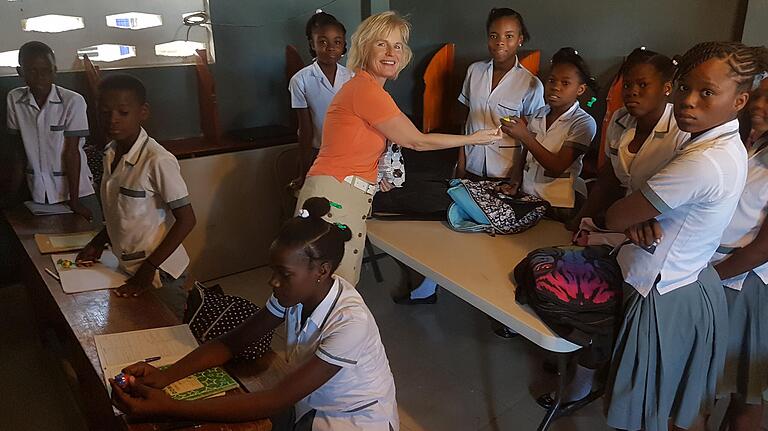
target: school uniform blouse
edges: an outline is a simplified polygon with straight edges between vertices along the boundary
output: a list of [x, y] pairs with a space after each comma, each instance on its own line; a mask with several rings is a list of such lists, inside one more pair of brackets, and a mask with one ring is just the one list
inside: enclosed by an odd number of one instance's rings
[[641, 295], [646, 296], [651, 291], [658, 276], [657, 289], [661, 295], [696, 281], [699, 274], [706, 266], [719, 244], [723, 232], [728, 225], [739, 201], [747, 176], [747, 154], [738, 134], [738, 120], [733, 120], [685, 142], [677, 149], [675, 157], [663, 168], [640, 187], [640, 192], [661, 213], [656, 217], [665, 235], [653, 254], [633, 244], [622, 247], [617, 258], [626, 282], [635, 288]]
[[95, 193], [92, 183], [92, 176], [83, 147], [89, 132], [85, 100], [80, 94], [62, 87], [53, 85], [43, 108], [38, 107], [36, 100], [28, 86], [11, 90], [7, 97], [7, 124], [9, 133], [21, 135], [27, 159], [25, 171], [28, 186], [34, 201], [38, 203], [58, 203], [70, 199], [68, 176], [64, 171], [63, 156], [66, 137], [79, 137], [80, 171], [78, 197], [87, 196]]
[[535, 134], [538, 142], [551, 152], [556, 153], [564, 146], [574, 148], [579, 154], [570, 167], [561, 174], [555, 174], [547, 170], [528, 152], [522, 184], [523, 191], [547, 200], [553, 207], [573, 208], [575, 204], [575, 187], [580, 178], [583, 154], [587, 152], [596, 133], [596, 124], [594, 119], [580, 107], [577, 101], [572, 106], [547, 128], [546, 117], [551, 110], [549, 104], [542, 107], [529, 119], [528, 130]]
[[378, 162], [386, 147], [386, 138], [374, 126], [402, 114], [388, 92], [365, 70], [357, 70], [354, 77], [343, 86], [333, 99], [328, 109], [323, 129], [322, 145], [317, 158], [308, 172], [308, 176], [332, 176], [342, 181], [348, 176], [358, 176], [372, 184], [376, 182], [378, 170]]
[[319, 149], [322, 141], [322, 133], [325, 116], [332, 99], [345, 83], [351, 79], [353, 75], [352, 71], [342, 65], [337, 64], [336, 72], [333, 85], [327, 78], [316, 61], [298, 71], [291, 79], [289, 83], [289, 89], [291, 96], [291, 108], [306, 108], [310, 110], [314, 130], [312, 144], [313, 148]]
[[[469, 108], [469, 112], [464, 133], [470, 134], [483, 129], [492, 129], [500, 125], [500, 118], [510, 116], [517, 117], [530, 116], [544, 105], [543, 94], [543, 86], [539, 79], [521, 65], [517, 59], [515, 66], [507, 72], [495, 88], [491, 90], [493, 71], [493, 60], [477, 62], [470, 65], [458, 100]], [[476, 175], [498, 178], [508, 178], [515, 164], [520, 163], [521, 144], [511, 137], [504, 135], [501, 139], [489, 145], [468, 145], [464, 147], [466, 158], [466, 170]]]
[[[112, 171], [117, 143], [113, 141], [107, 145], [104, 158], [104, 170], [101, 185], [101, 195], [106, 227], [110, 239], [112, 250], [119, 260], [120, 268], [130, 274], [134, 274], [144, 260], [151, 255], [165, 237], [175, 221], [171, 210], [190, 204], [189, 196], [185, 182], [181, 175], [179, 163], [175, 157], [146, 133], [143, 127], [137, 140]], [[189, 263], [189, 258], [182, 244], [159, 267], [175, 279], [182, 275]], [[157, 273], [154, 282], [155, 287], [162, 286]]]
[[[765, 220], [768, 209], [768, 137], [763, 137], [754, 143], [749, 153], [748, 172], [745, 186], [737, 207], [732, 219], [722, 236], [721, 243], [712, 259], [713, 265], [725, 259], [738, 248], [748, 245], [755, 239]], [[723, 281], [724, 285], [736, 290], [741, 290], [743, 283], [750, 271]], [[751, 270], [765, 283], [768, 283], [768, 262]]]
[[273, 294], [269, 299], [265, 307], [274, 315], [285, 320], [287, 360], [292, 367], [298, 367], [314, 356], [328, 363], [342, 368], [330, 380], [296, 404], [296, 420], [315, 409], [312, 431], [335, 431], [356, 430], [387, 431], [400, 429], [396, 402], [394, 381], [375, 320], [354, 286], [342, 278], [334, 275], [334, 282], [328, 293], [306, 321], [302, 322], [302, 303], [285, 309]]
[[627, 195], [638, 189], [654, 174], [663, 168], [675, 155], [675, 150], [681, 143], [689, 138], [690, 134], [679, 129], [674, 118], [673, 107], [672, 103], [667, 103], [663, 114], [637, 153], [631, 153], [628, 148], [635, 136], [637, 120], [623, 107], [615, 112], [609, 124], [606, 134], [605, 152], [612, 165], [616, 177], [625, 189]]

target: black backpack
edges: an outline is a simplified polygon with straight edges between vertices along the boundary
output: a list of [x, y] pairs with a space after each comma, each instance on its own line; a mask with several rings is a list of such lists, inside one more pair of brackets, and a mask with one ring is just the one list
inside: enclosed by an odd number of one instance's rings
[[622, 272], [611, 252], [611, 248], [603, 246], [560, 246], [538, 249], [528, 254], [514, 269], [514, 277], [517, 283], [516, 294], [516, 302], [529, 305], [544, 322], [558, 335], [578, 345], [587, 346], [592, 345], [597, 338], [612, 340], [620, 317], [621, 297], [623, 282]]

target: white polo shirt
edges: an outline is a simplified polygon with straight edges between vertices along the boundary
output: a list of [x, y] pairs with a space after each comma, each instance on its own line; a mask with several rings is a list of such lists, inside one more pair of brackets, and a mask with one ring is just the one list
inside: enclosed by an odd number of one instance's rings
[[550, 106], [546, 105], [538, 110], [528, 121], [528, 130], [535, 134], [538, 142], [552, 153], [558, 153], [563, 146], [574, 148], [579, 154], [571, 166], [561, 174], [556, 174], [548, 171], [528, 152], [523, 176], [522, 189], [525, 193], [531, 194], [547, 200], [553, 207], [573, 208], [575, 204], [575, 190], [582, 168], [583, 154], [587, 152], [596, 133], [596, 124], [594, 118], [579, 107], [578, 100], [547, 129], [546, 117], [551, 110]]
[[656, 288], [663, 294], [696, 281], [701, 270], [705, 268], [719, 245], [722, 234], [729, 223], [741, 196], [747, 175], [747, 154], [738, 133], [739, 120], [733, 120], [682, 144], [676, 151], [676, 155], [668, 164], [641, 186], [640, 191], [661, 214], [656, 217], [665, 235], [653, 254], [633, 244], [622, 247], [617, 258], [626, 282], [644, 296], [650, 292], [656, 279], [660, 275]]
[[[768, 209], [768, 137], [764, 136], [756, 141], [753, 145], [753, 149], [749, 152], [748, 172], [746, 184], [735, 212], [721, 239], [721, 245], [717, 250], [712, 259], [712, 263], [714, 264], [726, 259], [735, 249], [743, 247], [749, 244], [755, 239], [765, 220]], [[723, 281], [723, 285], [740, 291], [744, 281], [750, 271]], [[765, 283], [768, 283], [768, 262], [751, 270]], [[760, 148], [763, 144], [766, 148]]]
[[319, 431], [371, 430], [382, 431], [399, 430], [399, 423], [393, 378], [375, 320], [354, 286], [342, 278], [334, 275], [334, 282], [328, 294], [305, 322], [301, 322], [302, 304], [285, 309], [273, 294], [266, 304], [267, 309], [277, 317], [285, 319], [287, 360], [292, 367], [301, 366], [314, 355], [326, 362], [341, 368], [330, 380], [296, 404], [296, 421], [313, 409], [317, 411], [312, 430]]
[[[181, 176], [179, 164], [175, 157], [147, 134], [143, 127], [137, 140], [112, 171], [111, 166], [115, 156], [117, 142], [113, 141], [106, 146], [104, 161], [104, 169], [101, 186], [102, 207], [113, 253], [118, 257], [120, 268], [130, 274], [134, 274], [143, 261], [152, 253], [163, 240], [175, 221], [171, 210], [190, 204], [189, 196], [185, 182]], [[189, 264], [189, 258], [183, 246], [177, 248], [159, 267], [174, 278], [178, 278]], [[159, 275], [155, 276], [155, 286], [160, 288]]]
[[[500, 126], [500, 118], [509, 116], [518, 117], [531, 116], [544, 105], [543, 95], [544, 89], [539, 79], [521, 65], [517, 59], [515, 66], [507, 72], [492, 92], [493, 60], [477, 62], [469, 66], [462, 90], [458, 100], [469, 108], [469, 112], [465, 127], [465, 133], [470, 134], [483, 129], [492, 129]], [[508, 178], [516, 165], [520, 167], [522, 150], [521, 144], [511, 137], [504, 135], [499, 140], [489, 145], [467, 145], [464, 149], [466, 157], [466, 170], [476, 175], [498, 178]]]
[[341, 87], [354, 76], [354, 72], [338, 63], [333, 85], [329, 81], [315, 60], [314, 62], [298, 71], [289, 81], [289, 90], [291, 94], [291, 108], [309, 108], [313, 125], [313, 138], [312, 147], [319, 150], [322, 140], [322, 132], [325, 116], [332, 99]]
[[626, 190], [627, 195], [638, 189], [653, 175], [660, 170], [675, 156], [675, 152], [679, 145], [689, 138], [690, 134], [679, 129], [674, 118], [673, 107], [672, 103], [667, 103], [665, 110], [658, 122], [637, 153], [630, 152], [628, 147], [635, 136], [637, 120], [623, 107], [615, 112], [606, 131], [606, 139], [605, 152], [613, 168], [615, 176]]
[[83, 148], [89, 129], [86, 111], [86, 102], [80, 94], [62, 87], [53, 85], [46, 102], [41, 109], [28, 87], [22, 87], [11, 90], [7, 97], [7, 124], [9, 133], [21, 135], [27, 160], [25, 171], [28, 186], [34, 201], [38, 203], [59, 203], [70, 199], [68, 178], [64, 170], [63, 158], [65, 137], [79, 137], [80, 169], [78, 198], [95, 193], [92, 183], [92, 177]]

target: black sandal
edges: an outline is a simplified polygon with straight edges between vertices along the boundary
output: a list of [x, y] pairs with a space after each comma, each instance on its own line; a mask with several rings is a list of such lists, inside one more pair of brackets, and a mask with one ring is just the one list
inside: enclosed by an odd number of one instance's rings
[[[591, 392], [581, 399], [573, 401], [561, 403], [556, 414], [556, 417], [562, 417], [567, 416], [584, 407], [603, 395], [603, 389], [598, 389]], [[537, 398], [535, 402], [548, 411], [555, 405], [555, 401], [551, 393], [546, 393]]]

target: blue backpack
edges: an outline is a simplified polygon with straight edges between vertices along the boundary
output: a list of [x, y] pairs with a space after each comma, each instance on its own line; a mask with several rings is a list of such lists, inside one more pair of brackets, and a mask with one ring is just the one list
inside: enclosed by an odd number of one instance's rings
[[450, 227], [456, 231], [465, 232], [485, 232], [491, 234], [509, 234], [518, 233], [533, 227], [543, 216], [551, 204], [546, 201], [534, 196], [520, 192], [512, 197], [494, 190], [503, 182], [497, 181], [483, 181], [475, 182], [459, 179], [453, 179], [447, 192], [453, 201], [449, 206], [447, 216]]

